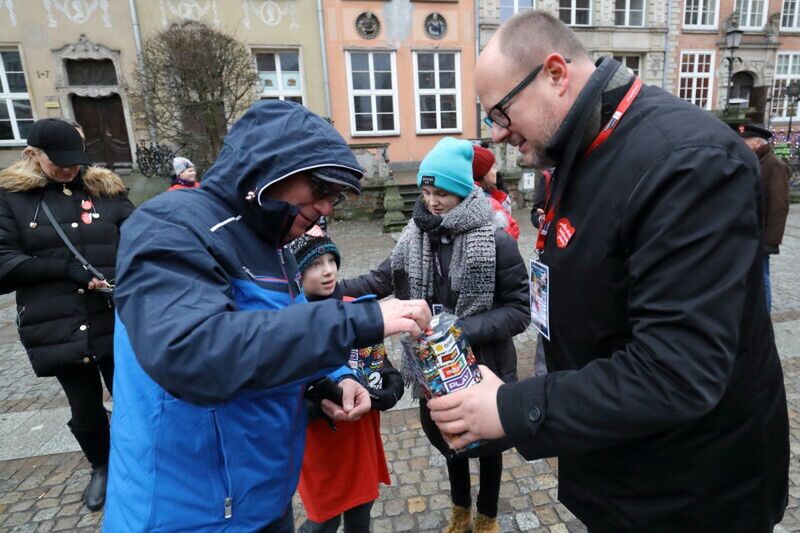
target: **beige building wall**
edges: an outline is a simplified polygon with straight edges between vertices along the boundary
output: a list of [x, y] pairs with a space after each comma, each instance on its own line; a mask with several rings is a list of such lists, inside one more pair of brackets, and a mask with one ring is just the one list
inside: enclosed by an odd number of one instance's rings
[[[109, 93], [116, 93], [120, 95], [125, 113], [131, 114], [127, 94], [136, 60], [131, 20], [127, 2], [115, 1], [68, 3], [63, 9], [59, 3], [38, 0], [0, 1], [0, 51], [20, 53], [34, 119], [65, 116], [69, 118], [73, 116], [67, 77], [59, 57], [92, 57], [110, 59], [114, 62], [119, 85], [103, 88]], [[26, 143], [17, 141], [0, 141], [0, 166], [5, 166], [17, 158]], [[133, 132], [129, 121], [128, 132], [132, 144]], [[83, 34], [88, 39], [80, 41]]]
[[[124, 120], [118, 120], [112, 133], [115, 137], [115, 149], [122, 150], [125, 144], [129, 158], [135, 157], [135, 142], [150, 139], [144, 110], [132, 96], [136, 88], [137, 60], [133, 18], [128, 0], [81, 0], [70, 2], [57, 2], [42, 0], [0, 0], [0, 51], [20, 54], [26, 85], [25, 89], [32, 108], [32, 119], [51, 117], [76, 118], [75, 97], [84, 99], [119, 95]], [[178, 22], [195, 20], [234, 36], [254, 52], [297, 52], [299, 59], [301, 88], [294, 79], [296, 98], [320, 115], [328, 115], [323, 78], [323, 64], [316, 2], [308, 0], [134, 0], [142, 41]], [[111, 60], [116, 72], [116, 85], [71, 85], [64, 66], [68, 59], [92, 59]], [[18, 136], [14, 141], [0, 141], [0, 166], [5, 166], [17, 158], [25, 144]], [[14, 97], [20, 100], [14, 108], [24, 114], [25, 102], [22, 94], [15, 92]], [[4, 102], [0, 102], [0, 122], [3, 118]], [[13, 64], [15, 57], [5, 56]]]

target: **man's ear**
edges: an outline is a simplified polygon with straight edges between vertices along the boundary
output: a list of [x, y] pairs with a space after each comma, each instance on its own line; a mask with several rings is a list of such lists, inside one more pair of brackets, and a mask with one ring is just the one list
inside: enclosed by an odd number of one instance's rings
[[546, 57], [543, 63], [543, 72], [547, 77], [548, 84], [552, 87], [557, 89], [559, 97], [563, 95], [567, 90], [570, 78], [569, 65], [563, 56], [557, 53], [552, 53]]

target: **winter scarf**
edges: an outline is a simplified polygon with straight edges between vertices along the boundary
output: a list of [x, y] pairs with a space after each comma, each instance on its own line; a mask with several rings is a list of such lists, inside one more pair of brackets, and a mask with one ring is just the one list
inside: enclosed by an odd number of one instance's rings
[[412, 217], [401, 235], [391, 255], [391, 263], [395, 292], [399, 297], [430, 300], [433, 293], [435, 266], [431, 245], [431, 239], [449, 238], [453, 240], [452, 256], [449, 267], [449, 288], [457, 297], [455, 309], [448, 308], [449, 302], [441, 302], [447, 311], [462, 317], [470, 316], [492, 308], [495, 285], [496, 253], [494, 231], [491, 208], [488, 200], [479, 188], [474, 188], [471, 193], [452, 210], [443, 216], [434, 215], [429, 212], [421, 196], [416, 202]]

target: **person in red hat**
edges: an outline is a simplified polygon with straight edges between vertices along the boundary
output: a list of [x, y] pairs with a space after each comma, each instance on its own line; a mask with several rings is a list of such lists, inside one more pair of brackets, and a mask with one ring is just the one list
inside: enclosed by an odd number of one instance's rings
[[473, 145], [474, 154], [472, 166], [473, 170], [473, 180], [488, 195], [492, 208], [495, 225], [505, 230], [516, 241], [519, 237], [519, 228], [518, 224], [511, 214], [510, 210], [502, 206], [509, 200], [508, 195], [496, 187], [497, 174], [495, 166], [495, 157], [491, 150], [477, 145]]

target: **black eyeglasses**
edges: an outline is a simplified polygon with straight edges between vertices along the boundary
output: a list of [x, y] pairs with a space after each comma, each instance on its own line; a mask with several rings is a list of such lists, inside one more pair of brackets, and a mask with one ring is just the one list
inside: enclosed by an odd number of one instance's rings
[[[511, 100], [526, 87], [533, 82], [543, 68], [543, 64], [533, 69], [529, 75], [527, 76], [493, 107], [488, 111], [488, 116], [482, 120], [491, 129], [495, 124], [503, 128], [507, 128], [511, 125], [511, 120], [506, 113], [504, 108], [506, 108]], [[565, 63], [570, 63], [571, 60], [564, 58]]]
[[314, 197], [318, 199], [326, 199], [331, 201], [333, 207], [337, 206], [345, 200], [345, 196], [342, 191], [342, 187], [316, 178], [311, 177], [311, 190]]

